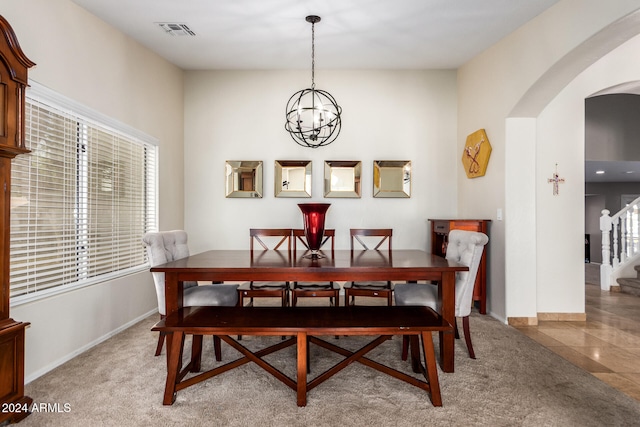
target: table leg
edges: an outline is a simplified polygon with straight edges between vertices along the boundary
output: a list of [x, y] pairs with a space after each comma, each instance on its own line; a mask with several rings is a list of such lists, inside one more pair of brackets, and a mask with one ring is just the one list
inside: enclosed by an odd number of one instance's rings
[[183, 289], [182, 282], [179, 282], [177, 273], [167, 272], [165, 275], [165, 310], [166, 316], [168, 316], [176, 311], [183, 306]]
[[201, 361], [203, 337], [202, 335], [193, 335], [192, 338], [191, 364], [191, 372], [199, 372], [201, 368]]
[[307, 354], [308, 350], [307, 339], [307, 335], [304, 331], [297, 334], [297, 405], [301, 407], [306, 405], [307, 379]]
[[422, 373], [420, 355], [419, 340], [418, 335], [409, 335], [410, 344], [411, 356], [412, 369], [414, 373]]
[[[453, 326], [455, 322], [455, 272], [442, 272], [442, 279], [438, 284], [438, 294], [441, 304], [441, 316]], [[454, 372], [454, 335], [453, 331], [439, 332], [440, 351], [441, 367], [444, 372]]]
[[[178, 281], [178, 274], [176, 273], [167, 272], [165, 275], [165, 317], [177, 311], [183, 307], [183, 283]], [[170, 365], [171, 340], [168, 335], [165, 341], [166, 341], [166, 349], [167, 369], [169, 370], [171, 366]]]

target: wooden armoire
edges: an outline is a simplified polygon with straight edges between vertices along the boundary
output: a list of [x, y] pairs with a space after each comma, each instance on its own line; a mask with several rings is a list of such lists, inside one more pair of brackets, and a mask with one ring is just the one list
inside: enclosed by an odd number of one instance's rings
[[24, 364], [25, 330], [29, 323], [13, 320], [10, 316], [10, 296], [9, 281], [10, 259], [9, 253], [10, 243], [11, 175], [11, 161], [15, 156], [29, 152], [25, 146], [24, 124], [25, 104], [25, 93], [28, 82], [27, 77], [28, 68], [36, 65], [26, 57], [20, 47], [16, 36], [8, 22], [0, 15], [0, 188], [3, 192], [0, 202], [0, 278], [2, 282], [0, 290], [0, 384], [0, 425], [19, 421], [28, 415], [32, 399], [24, 395]]

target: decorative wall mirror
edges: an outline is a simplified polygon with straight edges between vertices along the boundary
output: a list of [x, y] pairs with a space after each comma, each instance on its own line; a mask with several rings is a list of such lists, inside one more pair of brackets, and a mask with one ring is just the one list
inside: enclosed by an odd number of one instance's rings
[[361, 161], [325, 161], [324, 180], [324, 197], [341, 198], [361, 198]]
[[311, 187], [312, 165], [312, 161], [282, 160], [275, 160], [274, 197], [292, 197], [307, 198], [311, 197]]
[[373, 183], [373, 196], [379, 198], [408, 198], [411, 194], [411, 161], [396, 161], [374, 160]]
[[262, 198], [263, 192], [262, 161], [226, 161], [225, 170], [225, 196], [228, 198]]

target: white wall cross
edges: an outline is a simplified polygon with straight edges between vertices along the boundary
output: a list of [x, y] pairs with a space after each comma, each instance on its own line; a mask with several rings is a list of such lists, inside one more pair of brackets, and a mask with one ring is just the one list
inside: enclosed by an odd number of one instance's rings
[[559, 193], [559, 184], [565, 182], [565, 178], [559, 178], [559, 176], [557, 172], [557, 162], [556, 164], [556, 170], [553, 175], [553, 178], [549, 179], [548, 178], [548, 183], [553, 183], [553, 195], [558, 195]]

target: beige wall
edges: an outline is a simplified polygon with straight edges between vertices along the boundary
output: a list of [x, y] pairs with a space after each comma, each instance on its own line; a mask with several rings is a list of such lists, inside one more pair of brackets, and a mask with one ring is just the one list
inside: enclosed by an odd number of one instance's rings
[[[486, 178], [467, 180], [459, 173], [459, 211], [462, 216], [478, 212], [495, 219], [497, 209], [504, 209], [504, 221], [494, 221], [491, 228], [490, 287], [489, 295], [491, 311], [497, 318], [518, 317], [535, 317], [538, 312], [554, 311], [568, 313], [584, 311], [583, 233], [584, 229], [584, 139], [579, 137], [584, 128], [584, 114], [577, 110], [567, 115], [568, 122], [551, 124], [553, 117], [545, 123], [545, 133], [541, 137], [538, 116], [554, 97], [584, 69], [638, 31], [634, 18], [623, 20], [617, 29], [613, 23], [640, 8], [640, 1], [563, 0], [459, 69], [458, 90], [459, 101], [458, 128], [458, 148], [462, 147], [466, 135], [481, 127], [486, 129], [494, 149]], [[561, 195], [553, 197], [547, 180], [554, 171], [556, 161], [566, 182], [561, 187]], [[572, 142], [568, 142], [562, 136], [569, 136]]]
[[[460, 159], [455, 149], [456, 97], [456, 75], [454, 71], [335, 71], [321, 70], [316, 72], [316, 87], [330, 91], [343, 109], [343, 129], [337, 140], [330, 145], [316, 149], [301, 147], [294, 142], [284, 129], [285, 106], [291, 94], [310, 85], [310, 73], [305, 71], [229, 71], [187, 72], [185, 87], [185, 147], [186, 221], [191, 246], [195, 252], [213, 248], [249, 248], [248, 229], [252, 227], [302, 227], [302, 217], [297, 204], [314, 201], [332, 203], [327, 215], [327, 226], [337, 230], [336, 248], [348, 248], [348, 229], [362, 227], [394, 227], [393, 246], [399, 248], [427, 248], [427, 218], [456, 215], [456, 166]], [[226, 160], [262, 160], [264, 164], [264, 197], [260, 199], [242, 199], [224, 198], [224, 166]], [[411, 160], [413, 169], [411, 198], [395, 199], [372, 198], [373, 160]], [[324, 160], [362, 160], [362, 197], [358, 199], [323, 198]], [[313, 160], [312, 199], [274, 198], [274, 161], [285, 160]]]
[[[145, 132], [159, 140], [160, 162], [160, 228], [183, 228], [183, 100], [182, 71], [91, 15], [68, 0], [0, 0], [0, 12], [11, 24], [26, 55], [37, 64], [28, 74], [31, 79], [75, 101]], [[26, 380], [31, 380], [158, 308], [150, 273], [144, 272], [12, 308], [11, 315], [17, 320], [32, 322], [26, 333]]]

